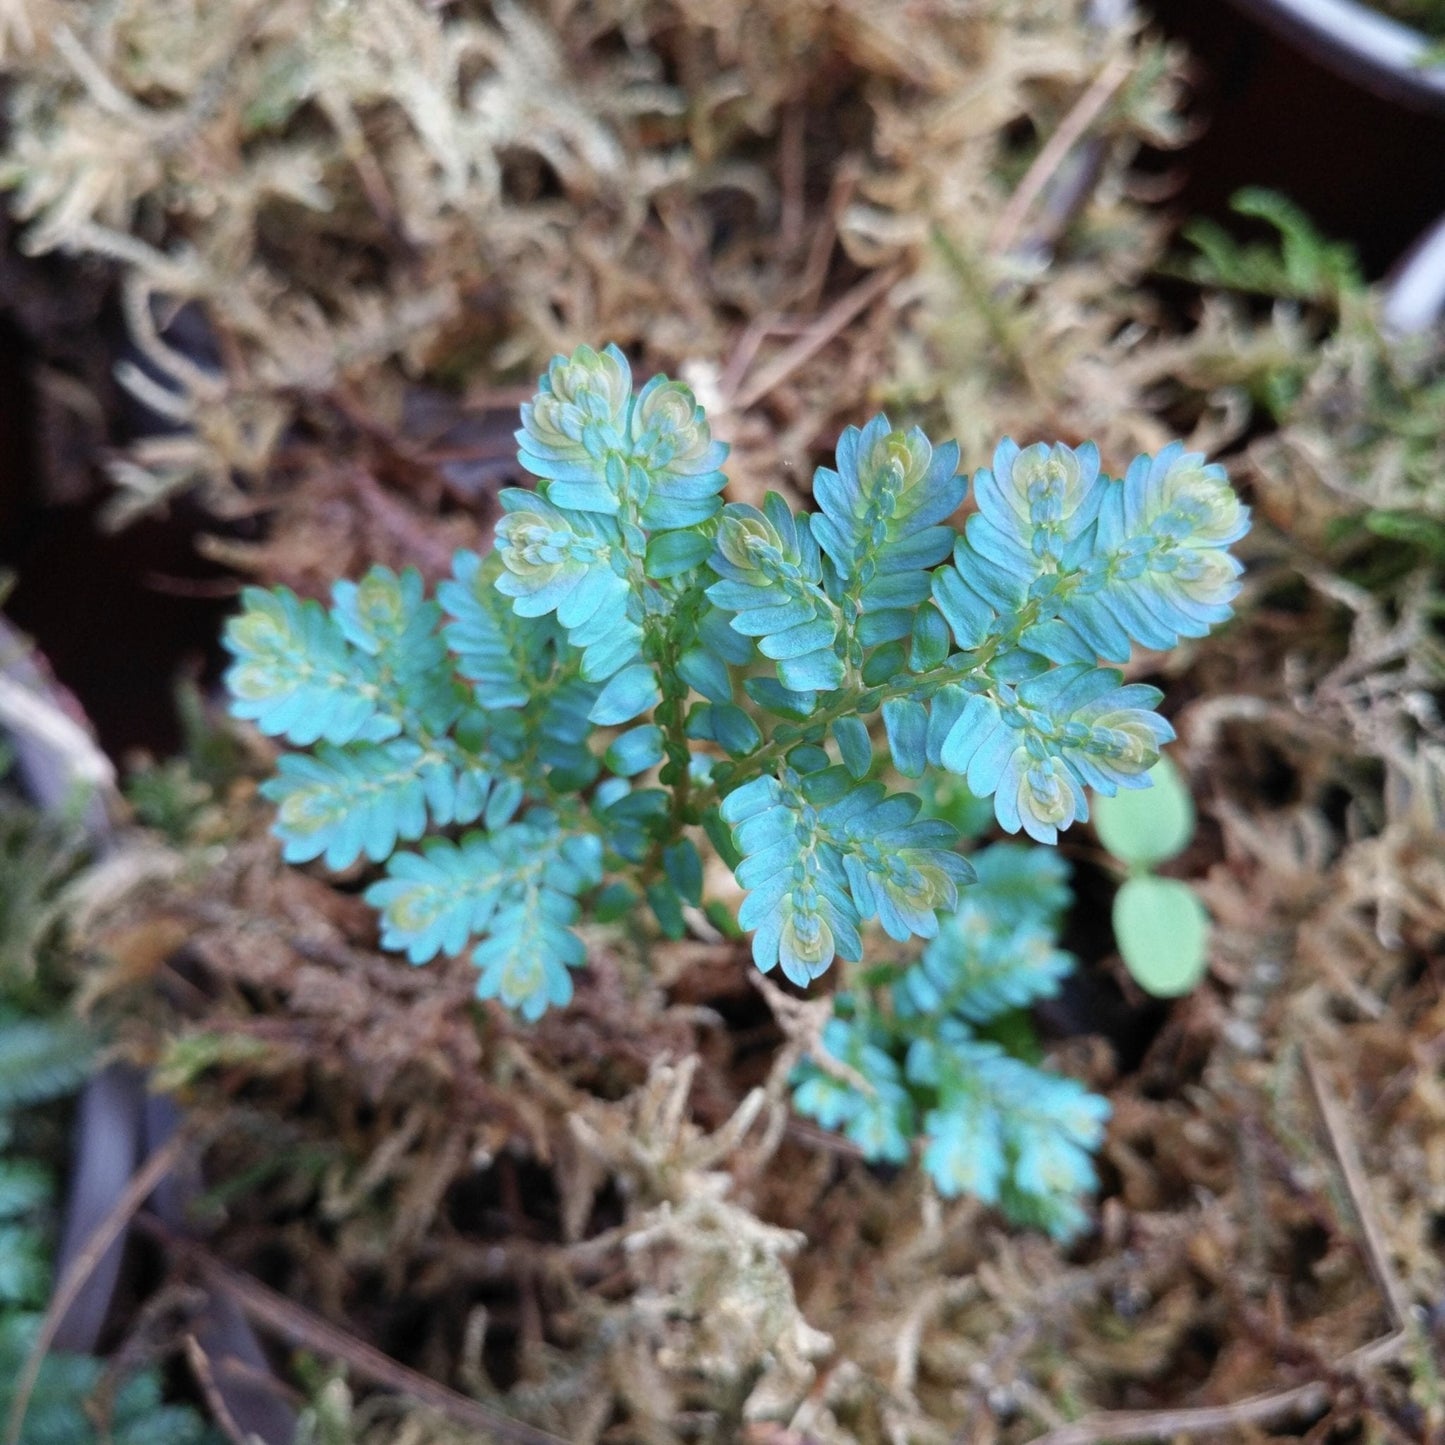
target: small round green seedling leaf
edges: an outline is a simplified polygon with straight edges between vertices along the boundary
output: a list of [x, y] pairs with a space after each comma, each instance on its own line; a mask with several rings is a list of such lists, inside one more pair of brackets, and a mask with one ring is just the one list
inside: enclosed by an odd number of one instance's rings
[[1190, 886], [1178, 880], [1144, 875], [1127, 879], [1114, 898], [1113, 923], [1117, 945], [1131, 975], [1146, 992], [1159, 997], [1177, 997], [1195, 988], [1206, 971], [1210, 923], [1208, 914]]
[[1098, 796], [1093, 803], [1094, 824], [1100, 841], [1109, 852], [1133, 868], [1150, 868], [1179, 854], [1192, 839], [1195, 827], [1195, 812], [1192, 798], [1176, 766], [1166, 757], [1161, 757], [1149, 772], [1151, 786], [1143, 789], [1123, 790], [1113, 797]]

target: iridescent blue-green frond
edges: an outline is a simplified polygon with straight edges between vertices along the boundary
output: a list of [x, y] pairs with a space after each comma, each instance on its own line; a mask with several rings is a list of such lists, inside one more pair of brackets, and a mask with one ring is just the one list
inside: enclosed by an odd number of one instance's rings
[[505, 567], [496, 551], [483, 558], [473, 551], [461, 550], [453, 558], [453, 577], [439, 584], [436, 597], [449, 618], [441, 630], [446, 643], [455, 658], [458, 673], [472, 683], [476, 704], [487, 710], [524, 708], [538, 684], [552, 671], [548, 650], [558, 636], [558, 629], [550, 619], [520, 617], [496, 584]]
[[584, 346], [568, 357], [556, 357], [540, 381], [538, 394], [522, 410], [522, 428], [517, 434], [521, 462], [542, 480], [548, 500], [563, 510], [615, 516], [626, 511], [656, 533], [697, 526], [715, 514], [725, 480], [720, 469], [729, 448], [713, 439], [703, 410], [686, 384], [660, 376], [652, 378], [634, 398], [629, 363], [614, 345], [599, 354]]
[[956, 538], [952, 564], [938, 568], [931, 575], [931, 598], [948, 625], [961, 649], [973, 649], [998, 636], [1005, 625], [1004, 619], [1017, 612], [1027, 600], [1027, 574], [1012, 570], [976, 552], [966, 534]]
[[500, 858], [524, 877], [505, 896], [491, 924], [491, 936], [474, 949], [472, 956], [480, 971], [476, 991], [479, 998], [495, 997], [533, 1022], [551, 1005], [565, 1005], [573, 995], [570, 971], [585, 964], [586, 948], [569, 926], [578, 915], [577, 896], [601, 882], [602, 848], [596, 836], [560, 834], [550, 816], [538, 813], [529, 821], [511, 827], [493, 839]]
[[1116, 493], [1116, 505], [1100, 518], [1099, 547], [1110, 551], [1136, 536], [1167, 538], [1180, 546], [1226, 547], [1241, 539], [1250, 529], [1250, 513], [1234, 493], [1223, 465], [1207, 463], [1202, 454], [1186, 452], [1182, 443], [1174, 441], [1153, 457], [1140, 456], [1132, 463]]
[[966, 1194], [988, 1205], [997, 1204], [1005, 1181], [1007, 1166], [1003, 1134], [998, 1114], [985, 1109], [936, 1109], [928, 1110], [923, 1119], [923, 1130], [926, 1138], [921, 1157], [923, 1167], [942, 1196], [953, 1199]]
[[522, 428], [516, 434], [521, 462], [531, 473], [551, 483], [549, 492], [557, 506], [567, 510], [616, 515], [620, 506], [618, 488], [608, 482], [608, 461], [625, 456], [632, 391], [630, 367], [623, 353], [613, 344], [600, 353], [582, 345], [569, 357], [555, 356], [540, 381], [538, 395], [521, 409]]
[[1103, 498], [1098, 450], [1091, 442], [1075, 449], [1060, 443], [1034, 445], [1021, 449], [1007, 437], [996, 448], [992, 468], [979, 470], [973, 482], [979, 513], [968, 525], [969, 540], [978, 553], [1007, 565], [1020, 556], [1031, 561], [1029, 576], [1056, 566], [1074, 542], [1093, 524]]
[[1050, 747], [1054, 735], [1048, 719], [1038, 719], [1042, 726], [1031, 726], [1036, 717], [1018, 707], [1011, 688], [1001, 687], [998, 695], [976, 695], [969, 697], [943, 744], [941, 755], [945, 767], [964, 776], [971, 791], [980, 798], [994, 796], [996, 817], [1007, 832], [1018, 832], [1021, 826], [1040, 842], [1056, 843], [1058, 830], [1079, 818], [1087, 818], [1087, 805], [1077, 781]]
[[1068, 883], [1071, 869], [1068, 861], [1057, 849], [1000, 841], [970, 855], [976, 877], [967, 899], [976, 908], [985, 909], [1006, 928], [1032, 919], [1053, 927], [1073, 898]]
[[922, 1163], [945, 1198], [968, 1194], [999, 1207], [1016, 1223], [1038, 1225], [1063, 1241], [1073, 1236], [1087, 1220], [1078, 1200], [1097, 1185], [1092, 1156], [1101, 1143], [1110, 1106], [1074, 1080], [1011, 1057], [997, 1043], [972, 1038], [962, 1025], [943, 1026], [936, 1037], [919, 1037], [908, 1051], [907, 1078], [916, 1085], [936, 1088], [938, 1103], [923, 1119], [926, 1138]]
[[1052, 668], [1013, 687], [1001, 683], [994, 692], [974, 694], [963, 701], [938, 751], [941, 765], [966, 777], [969, 787], [979, 798], [994, 795], [997, 819], [1009, 833], [1023, 829], [1039, 842], [1056, 843], [1058, 831], [1089, 816], [1084, 784], [1111, 795], [1119, 787], [1147, 786], [1146, 773], [1157, 759], [1160, 746], [1174, 736], [1170, 725], [1150, 709], [1161, 697], [1156, 689], [1135, 685], [1124, 687], [1117, 671], [1076, 663]]
[[834, 1018], [824, 1027], [822, 1045], [833, 1058], [850, 1067], [868, 1086], [862, 1090], [808, 1058], [793, 1072], [794, 1103], [799, 1112], [816, 1120], [822, 1127], [839, 1130], [856, 1144], [869, 1162], [903, 1164], [909, 1157], [911, 1140], [917, 1128], [914, 1104], [902, 1081], [898, 1064], [888, 1053], [878, 1033], [866, 1020]]
[[420, 650], [428, 659], [439, 652], [435, 632], [441, 616], [437, 603], [425, 599], [423, 579], [415, 568], [407, 568], [399, 575], [384, 566], [373, 566], [359, 582], [344, 580], [334, 583], [332, 615], [351, 645], [372, 656], [386, 655], [416, 664], [415, 654]]
[[279, 758], [277, 775], [261, 784], [261, 794], [279, 806], [273, 830], [283, 841], [286, 861], [301, 862], [322, 856], [331, 869], [345, 868], [362, 855], [376, 862], [390, 856], [398, 841], [419, 838], [428, 826], [428, 776], [445, 769], [427, 759], [422, 748], [408, 738], [380, 744], [356, 744], [346, 750], [322, 743], [314, 754], [290, 753]]
[[952, 850], [957, 831], [939, 820], [918, 820], [919, 800], [911, 794], [888, 795], [881, 782], [858, 783], [845, 767], [828, 767], [802, 778], [787, 769], [783, 777], [756, 779], [725, 798], [721, 810], [743, 859], [736, 871], [739, 883], [749, 891], [738, 916], [741, 927], [754, 930], [754, 960], [765, 973], [778, 963], [794, 982], [806, 983], [826, 970], [837, 952], [855, 960], [861, 953], [859, 921], [876, 916], [889, 935], [900, 940], [915, 935], [930, 937], [938, 930], [936, 910], [955, 907], [959, 885], [972, 879], [972, 867]]
[[1016, 1158], [1014, 1177], [1019, 1192], [1042, 1200], [1093, 1190], [1097, 1183], [1092, 1157], [1103, 1140], [1104, 1129], [1111, 1112], [1107, 1102], [1067, 1076], [1035, 1068], [1016, 1060], [1008, 1090], [1012, 1115], [1011, 1140]]
[[1182, 637], [1200, 637], [1229, 617], [1243, 567], [1226, 549], [1249, 530], [1249, 512], [1231, 488], [1223, 468], [1173, 442], [1156, 456], [1135, 458], [1122, 482], [1107, 485], [1091, 549], [1079, 558], [1080, 580], [1061, 609], [1060, 616], [1110, 660], [1126, 659], [1129, 639], [1159, 650], [1173, 648]]
[[632, 406], [628, 438], [630, 466], [639, 474], [642, 485], [634, 489], [643, 526], [661, 532], [696, 526], [712, 517], [721, 505], [718, 497], [726, 480], [720, 468], [729, 451], [725, 443], [713, 440], [703, 410], [686, 384], [658, 376], [646, 383]]
[[795, 692], [830, 690], [842, 684], [845, 666], [835, 650], [841, 614], [821, 588], [821, 557], [806, 520], [794, 518], [781, 498], [769, 492], [762, 510], [738, 502], [725, 507], [719, 522], [715, 550], [708, 563], [720, 579], [706, 589], [713, 606], [732, 613], [731, 626], [738, 634], [756, 639], [759, 652], [778, 663], [778, 678], [784, 687]]
[[485, 834], [473, 831], [457, 842], [439, 838], [427, 839], [420, 853], [398, 853], [387, 862], [387, 877], [366, 889], [365, 900], [381, 913], [382, 947], [404, 952], [412, 963], [423, 963], [439, 954], [461, 954], [472, 935], [484, 932], [501, 896], [507, 877], [495, 850]]
[[374, 660], [350, 647], [340, 627], [316, 601], [303, 601], [284, 586], [269, 590], [252, 587], [243, 591], [243, 612], [228, 623], [222, 640], [234, 659], [224, 678], [231, 697], [230, 710], [236, 717], [254, 722], [261, 731], [305, 747], [320, 740], [341, 745], [361, 739], [379, 741], [398, 732], [398, 724], [378, 713], [378, 673]]
[[414, 731], [418, 725], [433, 733], [444, 732], [452, 724], [465, 700], [438, 629], [443, 614], [437, 602], [425, 598], [422, 578], [414, 568], [407, 568], [399, 575], [384, 567], [375, 565], [359, 582], [339, 581], [333, 586], [333, 618], [353, 647], [376, 660], [383, 711], [398, 720], [404, 731]]
[[955, 914], [946, 918], [917, 965], [909, 969], [895, 987], [911, 1007], [924, 1014], [955, 1013], [973, 1023], [983, 1023], [1057, 993], [1063, 978], [1073, 971], [1076, 960], [1055, 946], [1050, 931], [1036, 918], [1011, 925], [994, 913], [988, 900], [967, 895]]
[[886, 795], [881, 784], [865, 782], [820, 814], [830, 836], [835, 837], [853, 898], [861, 918], [877, 918], [889, 936], [901, 942], [911, 936], [933, 937], [938, 928], [937, 911], [957, 907], [959, 886], [973, 880], [973, 867], [952, 849], [959, 837], [953, 826], [935, 819], [916, 820], [921, 801], [913, 794]]
[[631, 593], [622, 538], [616, 524], [606, 518], [560, 510], [535, 494], [508, 488], [499, 494], [506, 515], [496, 525], [496, 544], [502, 567], [495, 584], [520, 617], [537, 617], [554, 612], [573, 645], [583, 649], [583, 675], [591, 680], [606, 680], [640, 653], [642, 630], [631, 613]]
[[946, 559], [954, 544], [955, 532], [943, 524], [963, 501], [967, 480], [957, 474], [958, 448], [951, 442], [935, 450], [921, 430], [896, 431], [882, 414], [861, 430], [849, 427], [839, 439], [836, 470], [821, 467], [814, 476], [814, 495], [821, 510], [810, 519], [812, 532], [860, 609], [858, 639], [866, 647], [909, 635], [914, 607], [929, 596], [930, 581], [927, 570]]
[[744, 859], [736, 871], [739, 883], [749, 891], [738, 915], [742, 928], [754, 930], [753, 959], [764, 973], [779, 965], [788, 979], [803, 985], [825, 972], [838, 952], [854, 960], [861, 956], [857, 908], [849, 892], [841, 855], [824, 828], [817, 808], [809, 802], [797, 777], [790, 784], [771, 777], [758, 778], [729, 794], [719, 809], [723, 820], [732, 827], [734, 840]]
[[480, 971], [477, 988], [479, 997], [496, 997], [528, 1019], [536, 1019], [550, 1003], [564, 1003], [572, 996], [569, 970], [585, 962], [585, 947], [567, 925], [576, 920], [578, 895], [601, 882], [601, 843], [595, 836], [561, 833], [550, 813], [536, 812], [489, 835], [473, 832], [457, 843], [431, 839], [420, 853], [402, 853], [389, 860], [387, 877], [367, 889], [366, 899], [381, 912], [383, 946], [404, 952], [416, 964], [442, 953], [457, 954], [477, 935], [488, 934], [472, 953]]
[[533, 1023], [551, 1006], [564, 1006], [572, 999], [573, 987], [570, 971], [585, 964], [585, 945], [566, 925], [576, 919], [577, 903], [560, 894], [537, 890], [499, 912], [493, 923], [493, 936], [478, 945], [471, 955], [480, 972], [475, 992], [479, 998], [495, 998]]

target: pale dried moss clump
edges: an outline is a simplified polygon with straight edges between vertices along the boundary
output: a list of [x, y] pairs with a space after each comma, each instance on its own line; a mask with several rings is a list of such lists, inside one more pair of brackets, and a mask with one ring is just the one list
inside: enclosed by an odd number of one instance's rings
[[[125, 365], [123, 382], [180, 430], [116, 460], [122, 515], [202, 481], [215, 509], [244, 510], [297, 416], [324, 427], [341, 415], [394, 435], [412, 382], [440, 383], [485, 407], [500, 383], [528, 384], [551, 353], [607, 338], [645, 351], [647, 365], [685, 373], [735, 442], [739, 491], [775, 480], [778, 461], [806, 469], [812, 449], [883, 399], [942, 413], [972, 455], [983, 437], [1018, 428], [1095, 435], [1114, 453], [1156, 445], [1111, 339], [1138, 312], [1129, 290], [1156, 244], [1152, 226], [1125, 198], [1126, 167], [1138, 140], [1175, 137], [1169, 63], [1129, 25], [1094, 25], [1083, 1], [985, 6], [670, 0], [426, 5], [419, 0], [6, 0], [2, 35], [11, 78], [9, 148], [0, 167], [29, 250], [111, 258], [120, 263], [132, 329], [148, 366]], [[203, 356], [167, 339], [169, 318], [194, 303], [212, 334]], [[1057, 133], [1092, 139], [1086, 154], [1043, 147]], [[1041, 260], [1059, 243], [1045, 287]]]
[[[523, 1034], [497, 1012], [472, 1016], [469, 966], [410, 970], [379, 954], [359, 900], [279, 864], [263, 812], [239, 785], [187, 871], [96, 910], [84, 929], [94, 1006], [116, 1011], [122, 1047], [221, 1129], [211, 1177], [254, 1181], [230, 1196], [222, 1247], [337, 1323], [360, 1319], [430, 1375], [574, 1441], [1025, 1442], [1089, 1408], [1220, 1405], [1324, 1378], [1342, 1431], [1366, 1408], [1442, 1423], [1396, 1299], [1439, 1300], [1442, 1281], [1430, 1231], [1445, 1202], [1438, 987], [1428, 966], [1445, 934], [1438, 627], [1428, 571], [1383, 602], [1321, 561], [1340, 512], [1438, 506], [1438, 445], [1375, 423], [1410, 386], [1375, 377], [1379, 349], [1342, 331], [1315, 372], [1316, 324], [1283, 305], [1267, 327], [1213, 295], [1183, 335], [1139, 288], [1164, 224], [1131, 197], [1136, 147], [1178, 140], [1178, 57], [1083, 3], [669, 0], [434, 5], [418, 0], [0, 0], [10, 115], [4, 170], [28, 248], [115, 261], [141, 356], [123, 381], [178, 428], [115, 460], [119, 511], [132, 514], [199, 482], [216, 512], [269, 514], [269, 541], [231, 558], [313, 594], [377, 561], [443, 572], [484, 505], [446, 433], [460, 415], [507, 452], [516, 411], [550, 354], [608, 340], [692, 384], [728, 441], [737, 500], [805, 476], [844, 425], [883, 406], [960, 441], [971, 468], [995, 435], [1096, 437], [1109, 457], [1155, 450], [1182, 425], [1193, 450], [1238, 438], [1280, 374], [1298, 381], [1287, 430], [1250, 454], [1269, 515], [1290, 525], [1319, 517], [1309, 554], [1266, 532], [1231, 644], [1184, 658], [1203, 701], [1178, 719], [1206, 826], [1205, 891], [1218, 923], [1214, 983], [1178, 1006], [1135, 1073], [1122, 1081], [1106, 1044], [1076, 1039], [1072, 1063], [1114, 1102], [1100, 1234], [1074, 1260], [967, 1205], [941, 1207], [914, 1171], [880, 1179], [777, 1110], [786, 1062], [725, 940], [663, 945], [598, 928], [574, 1007]], [[316, 1387], [315, 1439], [442, 1444], [476, 1432], [366, 1392], [357, 1376]], [[1366, 1262], [1345, 1155], [1352, 1137], [1375, 1181], [1386, 1255]], [[1343, 449], [1330, 421], [1342, 393], [1380, 447]], [[1383, 1335], [1399, 1369], [1356, 1377], [1349, 1352]], [[1345, 1133], [1322, 1127], [1302, 1059], [1339, 1098]], [[184, 353], [172, 318], [188, 306], [207, 344]]]

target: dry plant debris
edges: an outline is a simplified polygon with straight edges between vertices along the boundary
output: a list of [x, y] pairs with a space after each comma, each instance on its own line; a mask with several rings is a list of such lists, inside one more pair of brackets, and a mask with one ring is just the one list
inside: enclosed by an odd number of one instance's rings
[[[479, 1437], [440, 1402], [367, 1394], [360, 1345], [570, 1441], [746, 1440], [761, 1445], [1277, 1438], [1418, 1440], [1445, 1429], [1439, 1329], [1445, 1208], [1445, 870], [1439, 550], [1377, 514], [1442, 519], [1435, 354], [1385, 350], [1364, 297], [1343, 317], [1212, 294], [1183, 322], [1140, 285], [1168, 232], [1132, 165], [1139, 144], [1179, 141], [1182, 61], [1130, 25], [1096, 27], [1081, 0], [991, 4], [660, 0], [426, 5], [419, 0], [3, 0], [0, 15], [12, 121], [3, 166], [30, 247], [113, 261], [141, 358], [121, 379], [173, 429], [114, 459], [119, 517], [201, 484], [232, 563], [312, 595], [375, 560], [440, 573], [454, 545], [475, 543], [508, 460], [513, 410], [552, 351], [611, 339], [694, 384], [733, 447], [734, 496], [805, 480], [824, 442], [880, 405], [959, 438], [971, 467], [992, 435], [1096, 437], [1111, 457], [1151, 448], [1181, 429], [1210, 451], [1239, 443], [1285, 377], [1290, 399], [1234, 462], [1265, 510], [1240, 624], [1179, 661], [1181, 754], [1207, 823], [1178, 870], [1198, 882], [1218, 923], [1211, 983], [1162, 1018], [1123, 1000], [1143, 1056], [1082, 1036], [1064, 1045], [1114, 1104], [1099, 1235], [1072, 1256], [930, 1196], [914, 1171], [885, 1178], [781, 1113], [781, 1079], [810, 1019], [750, 988], [740, 951], [713, 936], [675, 946], [598, 927], [575, 1007], [530, 1032], [471, 1000], [467, 966], [412, 969], [379, 953], [354, 893], [281, 866], [247, 782], [215, 796], [168, 865], [114, 860], [75, 901], [88, 1005], [207, 1129], [213, 1262], [312, 1310], [353, 1347], [351, 1376], [313, 1387], [313, 1438], [427, 1445]], [[1096, 947], [1089, 972], [1107, 994], [1116, 978]]]

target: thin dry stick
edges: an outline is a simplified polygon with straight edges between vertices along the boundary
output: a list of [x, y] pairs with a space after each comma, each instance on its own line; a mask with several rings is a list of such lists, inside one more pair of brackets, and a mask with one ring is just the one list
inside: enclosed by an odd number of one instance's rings
[[997, 254], [1007, 251], [1014, 243], [1018, 230], [1050, 179], [1130, 74], [1130, 64], [1123, 57], [1115, 56], [1104, 68], [1072, 108], [1041, 149], [996, 221], [989, 242], [990, 249]]
[[[1322, 1382], [1314, 1381], [1286, 1390], [1253, 1396], [1227, 1405], [1152, 1411], [1102, 1411], [1034, 1438], [1028, 1445], [1101, 1445], [1105, 1442], [1168, 1440], [1178, 1435], [1204, 1435], [1239, 1429], [1246, 1425], [1264, 1425], [1318, 1409], [1328, 1403], [1328, 1390]], [[1399, 1354], [1409, 1339], [1403, 1330], [1362, 1347], [1343, 1357], [1334, 1368], [1343, 1374], [1381, 1364]]]
[[465, 1428], [489, 1432], [492, 1437], [518, 1445], [567, 1445], [551, 1433], [512, 1419], [401, 1364], [255, 1280], [232, 1271], [202, 1247], [179, 1238], [148, 1215], [137, 1222], [189, 1262], [209, 1287], [224, 1292], [253, 1323], [300, 1347], [341, 1360], [358, 1376], [434, 1409]]
[[798, 286], [789, 304], [808, 313], [815, 309], [822, 292], [833, 251], [837, 243], [840, 218], [851, 203], [858, 184], [858, 168], [855, 157], [845, 157], [836, 169], [832, 186], [821, 219], [817, 222]]
[[215, 1380], [209, 1357], [193, 1333], [185, 1336], [185, 1350], [193, 1374], [214, 1422], [234, 1445], [247, 1445], [247, 1438], [234, 1418]]
[[56, 1288], [16, 1384], [5, 1433], [5, 1445], [18, 1445], [29, 1402], [44, 1360], [50, 1348], [59, 1325], [97, 1265], [141, 1205], [175, 1165], [183, 1149], [191, 1143], [190, 1138], [183, 1132], [176, 1134], [135, 1173], [109, 1213], [94, 1228]]
[[1363, 1164], [1339, 1103], [1308, 1048], [1303, 1048], [1302, 1055], [1305, 1074], [1336, 1158], [1361, 1229], [1367, 1260], [1377, 1285], [1387, 1301], [1395, 1326], [1403, 1329], [1410, 1317], [1410, 1303], [1392, 1265], [1384, 1234], [1369, 1188]]
[[795, 342], [783, 351], [735, 398], [733, 405], [736, 410], [743, 411], [754, 405], [807, 362], [877, 298], [899, 279], [902, 273], [898, 266], [872, 274], [840, 298]]

